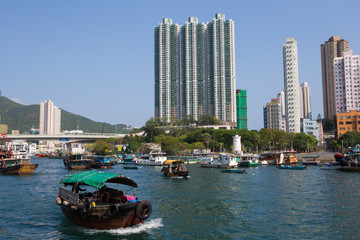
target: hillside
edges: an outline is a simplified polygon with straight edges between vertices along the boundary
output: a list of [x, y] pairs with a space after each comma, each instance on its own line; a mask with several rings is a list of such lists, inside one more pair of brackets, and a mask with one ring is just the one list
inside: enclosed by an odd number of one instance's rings
[[[1, 124], [8, 124], [8, 131], [10, 134], [12, 130], [20, 130], [21, 133], [28, 132], [32, 128], [39, 128], [39, 122], [40, 106], [36, 104], [27, 106], [25, 105], [19, 104], [3, 96], [0, 96], [0, 106]], [[84, 131], [86, 133], [102, 133], [100, 132], [109, 133], [127, 133], [128, 131], [124, 129], [127, 126], [124, 124], [117, 124], [117, 130], [115, 125], [94, 121], [85, 117], [68, 112], [62, 109], [61, 114], [61, 131], [66, 130], [75, 130], [79, 125], [79, 129]]]

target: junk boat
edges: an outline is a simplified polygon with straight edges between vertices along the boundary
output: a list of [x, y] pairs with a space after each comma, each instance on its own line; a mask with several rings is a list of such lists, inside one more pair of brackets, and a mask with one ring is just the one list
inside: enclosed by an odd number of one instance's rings
[[[30, 163], [30, 157], [27, 155], [26, 157], [22, 152], [21, 156], [19, 155], [14, 155], [11, 148], [9, 141], [6, 134], [1, 134], [0, 156], [0, 173], [5, 174], [29, 174], [34, 172], [38, 166], [38, 164], [34, 164]], [[5, 138], [7, 142], [5, 144]]]
[[[149, 200], [140, 200], [135, 197], [135, 190], [133, 195], [124, 195], [123, 191], [119, 190], [119, 185], [116, 189], [105, 186], [104, 183], [115, 184], [122, 184], [132, 187], [127, 192], [133, 188], [137, 188], [137, 184], [131, 179], [118, 174], [104, 172], [89, 171], [75, 174], [60, 181], [65, 187], [60, 187], [58, 196], [56, 200], [57, 204], [60, 205], [64, 215], [73, 223], [83, 227], [95, 229], [112, 229], [130, 227], [144, 222], [151, 215], [152, 206]], [[81, 191], [88, 191], [81, 188], [86, 186], [96, 190], [93, 192], [78, 193]], [[71, 185], [72, 190], [64, 188]]]
[[84, 154], [70, 154], [63, 160], [64, 162], [65, 167], [69, 169], [86, 169], [90, 168], [94, 160], [86, 158], [86, 155]]
[[111, 156], [104, 156], [96, 155], [91, 157], [93, 161], [91, 165], [91, 168], [99, 168], [103, 169], [112, 168], [116, 163], [117, 162], [111, 161]]
[[184, 162], [180, 160], [168, 160], [163, 163], [163, 167], [161, 170], [163, 173], [165, 177], [176, 178], [187, 178], [189, 173], [186, 168]]

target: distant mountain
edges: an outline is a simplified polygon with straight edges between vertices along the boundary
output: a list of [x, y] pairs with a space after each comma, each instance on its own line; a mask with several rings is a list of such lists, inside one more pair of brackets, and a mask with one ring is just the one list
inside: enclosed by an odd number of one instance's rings
[[[31, 128], [39, 128], [40, 105], [37, 104], [28, 106], [16, 103], [9, 99], [3, 96], [0, 96], [0, 110], [1, 124], [4, 124], [8, 125], [8, 131], [10, 134], [12, 130], [19, 130], [21, 133], [30, 131]], [[126, 133], [130, 131], [126, 129], [128, 125], [122, 124], [112, 125], [110, 124], [99, 122], [94, 121], [82, 116], [71, 113], [61, 109], [61, 131], [66, 130], [76, 130], [78, 127], [86, 133], [116, 133]]]

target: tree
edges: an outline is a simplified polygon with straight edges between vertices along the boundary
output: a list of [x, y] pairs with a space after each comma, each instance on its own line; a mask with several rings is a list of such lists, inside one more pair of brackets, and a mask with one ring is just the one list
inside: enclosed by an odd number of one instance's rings
[[214, 116], [212, 115], [203, 115], [199, 117], [198, 125], [199, 124], [200, 125], [220, 125], [221, 123], [221, 121]]
[[113, 145], [110, 144], [104, 140], [98, 140], [93, 144], [91, 148], [91, 152], [95, 153], [97, 155], [105, 155], [111, 150], [113, 150]]
[[186, 147], [186, 145], [185, 144], [180, 142], [179, 139], [171, 136], [160, 135], [160, 136], [155, 137], [155, 142], [161, 144], [162, 150], [168, 154], [169, 155], [173, 155], [177, 152], [185, 149]]
[[325, 132], [329, 132], [334, 131], [335, 127], [335, 124], [333, 119], [325, 118], [323, 120], [323, 131]]
[[211, 141], [211, 135], [209, 133], [205, 133], [201, 135], [202, 140], [207, 148], [208, 150], [209, 148], [209, 144]]

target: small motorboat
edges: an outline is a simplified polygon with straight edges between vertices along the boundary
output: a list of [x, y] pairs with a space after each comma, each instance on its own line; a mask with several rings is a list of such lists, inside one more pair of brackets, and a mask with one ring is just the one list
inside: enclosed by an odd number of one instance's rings
[[242, 169], [222, 169], [222, 172], [233, 173], [246, 173], [246, 170]]
[[137, 169], [141, 169], [142, 167], [143, 166], [132, 165], [134, 166], [130, 165], [126, 165], [128, 166], [123, 166], [124, 169], [132, 169], [136, 170]]
[[308, 166], [304, 165], [281, 165], [277, 167], [279, 168], [277, 169], [282, 169], [297, 170], [302, 170], [306, 168]]
[[163, 173], [165, 177], [174, 178], [187, 178], [189, 174], [189, 172], [186, 168], [183, 161], [179, 160], [168, 160], [163, 163], [163, 167], [161, 170]]

